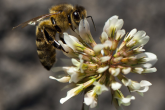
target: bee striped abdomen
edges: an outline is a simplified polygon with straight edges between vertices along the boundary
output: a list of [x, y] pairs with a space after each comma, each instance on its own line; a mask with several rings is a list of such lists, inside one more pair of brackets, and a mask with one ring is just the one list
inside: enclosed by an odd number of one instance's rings
[[[46, 21], [42, 22], [37, 26], [36, 31], [36, 41], [37, 51], [41, 64], [48, 70], [50, 70], [54, 63], [55, 63], [56, 59], [56, 51], [54, 46], [46, 40], [45, 39], [43, 31], [44, 30], [40, 30], [44, 28], [42, 27], [45, 22]], [[48, 30], [50, 28], [46, 27], [44, 27]]]
[[55, 62], [56, 53], [55, 49], [51, 44], [47, 44], [46, 42], [41, 40], [40, 42], [40, 40], [36, 40], [37, 50], [38, 55], [41, 63], [47, 70], [51, 70], [50, 69], [53, 65]]

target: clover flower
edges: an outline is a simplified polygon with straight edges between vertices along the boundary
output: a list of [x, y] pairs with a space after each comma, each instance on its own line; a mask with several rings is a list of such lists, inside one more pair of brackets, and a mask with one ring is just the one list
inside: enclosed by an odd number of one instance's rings
[[[151, 67], [157, 62], [157, 57], [155, 54], [148, 52], [144, 52], [143, 46], [149, 41], [149, 36], [143, 31], [137, 31], [137, 29], [132, 29], [127, 35], [122, 27], [124, 23], [122, 19], [118, 19], [118, 16], [115, 15], [107, 20], [103, 29], [100, 39], [101, 43], [97, 44], [94, 40], [90, 32], [89, 24], [86, 19], [81, 20], [80, 22], [78, 31], [79, 35], [82, 39], [81, 41], [75, 37], [66, 33], [64, 35], [65, 45], [61, 40], [59, 42], [65, 50], [64, 54], [73, 59], [71, 59], [73, 66], [63, 67], [63, 71], [65, 71], [68, 75], [58, 79], [51, 76], [49, 77], [63, 83], [65, 82], [74, 83], [78, 86], [67, 92], [67, 96], [61, 99], [60, 102], [62, 104], [72, 97], [79, 94], [80, 92], [84, 91], [84, 103], [92, 108], [96, 107], [97, 103], [97, 97], [103, 93], [101, 92], [107, 91], [111, 91], [112, 96], [112, 100], [118, 110], [122, 105], [126, 106], [130, 105], [130, 101], [135, 99], [135, 97], [130, 95], [125, 97], [120, 90], [122, 85], [126, 86], [130, 92], [138, 92], [141, 96], [145, 92], [147, 92], [149, 88], [152, 84], [149, 81], [143, 80], [139, 83], [130, 79], [126, 77], [129, 74], [143, 74], [155, 72], [157, 71], [155, 67]], [[120, 81], [118, 83], [117, 79]]]

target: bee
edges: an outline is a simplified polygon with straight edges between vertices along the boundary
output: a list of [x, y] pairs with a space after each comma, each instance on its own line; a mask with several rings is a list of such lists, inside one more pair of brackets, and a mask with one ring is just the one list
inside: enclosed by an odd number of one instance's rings
[[[59, 39], [65, 43], [63, 38], [62, 35], [66, 30], [70, 28], [74, 31], [79, 26], [80, 20], [86, 18], [90, 17], [93, 23], [94, 24], [93, 20], [91, 16], [87, 16], [87, 12], [85, 8], [81, 6], [78, 5], [74, 6], [70, 4], [58, 4], [60, 5], [52, 6], [49, 10], [49, 14], [42, 15], [27, 21], [15, 27], [13, 27], [13, 29], [17, 27], [21, 26], [22, 28], [28, 25], [36, 25], [38, 22], [38, 24], [36, 27], [36, 43], [38, 56], [42, 65], [48, 70], [50, 70], [53, 65], [56, 61], [56, 49], [59, 49], [65, 52], [66, 52], [60, 44], [56, 41], [55, 37], [58, 32], [59, 34]], [[44, 18], [48, 18], [49, 16], [49, 20]]]

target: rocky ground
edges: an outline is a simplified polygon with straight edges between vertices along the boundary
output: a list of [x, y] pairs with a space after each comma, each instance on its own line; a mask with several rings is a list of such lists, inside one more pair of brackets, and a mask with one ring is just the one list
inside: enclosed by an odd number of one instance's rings
[[[82, 94], [71, 99], [62, 105], [59, 102], [60, 98], [65, 97], [67, 90], [61, 90], [66, 85], [49, 79], [49, 75], [56, 75], [52, 72], [48, 71], [44, 69], [40, 63], [36, 52], [35, 37], [35, 26], [29, 26], [23, 29], [19, 28], [12, 30], [12, 26], [13, 27], [25, 21], [37, 16], [48, 13], [48, 9], [53, 5], [56, 5], [60, 3], [70, 3], [74, 5], [78, 4], [84, 6], [87, 10], [89, 15], [93, 17], [97, 29], [96, 33], [94, 30], [91, 22], [90, 21], [92, 34], [99, 43], [99, 37], [102, 31], [105, 22], [110, 16], [117, 15], [124, 20], [124, 28], [128, 33], [131, 29], [136, 28], [139, 30], [144, 30], [150, 37], [150, 41], [145, 47], [146, 51], [155, 53], [158, 57], [158, 61], [155, 66], [159, 70], [155, 73], [143, 75], [136, 75], [136, 74], [128, 76], [135, 80], [139, 81], [145, 79], [149, 81], [153, 84], [148, 92], [144, 94], [144, 97], [134, 94], [132, 94], [136, 96], [136, 100], [131, 102], [131, 105], [127, 107], [123, 107], [127, 110], [164, 110], [165, 108], [164, 101], [165, 103], [165, 89], [164, 85], [165, 81], [164, 67], [165, 63], [164, 51], [165, 43], [165, 0], [81, 0], [83, 1], [77, 0], [1, 0], [0, 3], [0, 110], [80, 110], [82, 101]], [[115, 110], [114, 106], [111, 103], [111, 96], [109, 92], [104, 92], [99, 99], [99, 103], [98, 107], [92, 110]], [[63, 56], [62, 52], [58, 51], [56, 56], [60, 62], [61, 55]], [[127, 95], [128, 91], [124, 90]], [[57, 62], [56, 65], [60, 65]]]

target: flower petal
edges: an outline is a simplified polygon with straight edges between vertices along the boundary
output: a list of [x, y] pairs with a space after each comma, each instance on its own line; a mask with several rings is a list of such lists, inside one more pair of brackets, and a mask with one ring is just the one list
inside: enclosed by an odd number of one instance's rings
[[135, 53], [139, 53], [144, 51], [146, 50], [142, 48], [144, 47], [142, 46], [138, 47], [133, 49]]
[[82, 43], [80, 43], [78, 39], [76, 37], [66, 34], [68, 33], [63, 33], [64, 35], [64, 40], [67, 45], [75, 51], [77, 50], [77, 47], [83, 47]]
[[131, 81], [133, 80], [129, 79], [122, 79], [122, 83], [126, 86], [127, 86], [131, 85]]
[[70, 78], [69, 76], [65, 76], [61, 78], [58, 79], [52, 76], [49, 76], [50, 79], [53, 79], [58, 81], [62, 83], [64, 83], [69, 82]]
[[108, 66], [106, 66], [104, 67], [97, 68], [99, 69], [95, 72], [99, 73], [102, 73], [108, 69], [110, 67]]
[[137, 72], [135, 73], [141, 74], [142, 73], [144, 69], [140, 67], [135, 67], [137, 68], [134, 68], [133, 72]]
[[90, 43], [94, 41], [91, 35], [90, 30], [89, 24], [86, 18], [84, 19], [82, 19], [79, 24], [79, 34], [83, 40], [84, 41], [87, 43]]
[[146, 32], [144, 31], [139, 31], [135, 34], [134, 35], [133, 39], [135, 40], [139, 40], [145, 36], [146, 34]]
[[109, 56], [104, 56], [100, 58], [100, 60], [102, 63], [107, 61], [110, 60], [111, 57]]
[[73, 94], [69, 96], [64, 97], [66, 98], [61, 98], [60, 101], [61, 105], [62, 104], [75, 95], [73, 95]]
[[92, 89], [96, 92], [97, 95], [100, 95], [102, 92], [110, 90], [103, 84], [99, 84], [101, 83], [95, 81], [95, 82], [92, 84], [96, 86]]
[[96, 107], [97, 103], [97, 99], [95, 94], [93, 90], [92, 90], [88, 92], [87, 92], [84, 97], [84, 102], [86, 105], [90, 105], [90, 108], [92, 108]]
[[143, 80], [140, 82], [141, 87], [150, 86], [152, 85], [149, 81]]
[[82, 75], [82, 74], [78, 72], [75, 72], [71, 74], [71, 80], [70, 78], [69, 83], [73, 82], [76, 83], [85, 77], [85, 75]]
[[[157, 59], [157, 56], [154, 54], [149, 52], [144, 52], [144, 53], [139, 54], [135, 56], [139, 59], [139, 58], [145, 57], [144, 60], [146, 64], [143, 64], [141, 66], [148, 68], [152, 67], [157, 62], [158, 59]], [[146, 65], [147, 64], [147, 65]]]
[[150, 39], [149, 36], [146, 36], [138, 40], [138, 43], [131, 48], [134, 48], [140, 46], [144, 46], [149, 40]]
[[60, 40], [61, 41], [58, 41], [62, 47], [63, 47], [66, 52], [63, 52], [66, 56], [71, 58], [76, 57], [78, 56], [74, 53], [73, 48], [72, 50], [69, 46], [65, 44]]
[[95, 45], [93, 49], [95, 51], [93, 52], [99, 53], [104, 47], [104, 45], [102, 44], [98, 44], [96, 45]]
[[117, 90], [121, 88], [122, 85], [120, 83], [116, 82], [112, 82], [111, 87], [113, 90]]
[[78, 68], [74, 67], [62, 67], [64, 68], [62, 69], [70, 75], [76, 72], [78, 72]]
[[108, 36], [106, 32], [102, 32], [101, 37], [101, 39], [100, 39], [103, 44], [107, 39], [108, 41]]
[[78, 67], [79, 65], [80, 67], [80, 61], [79, 63], [76, 59], [72, 58], [71, 60], [73, 65]]
[[104, 45], [104, 48], [107, 49], [107, 48], [111, 48], [112, 44], [113, 43], [109, 40], [106, 40], [103, 45]]
[[108, 30], [107, 29], [110, 25], [111, 20], [116, 19], [118, 19], [118, 17], [119, 16], [115, 15], [111, 17], [105, 22], [105, 24], [103, 30], [104, 31]]
[[133, 81], [131, 81], [131, 85], [128, 86], [132, 89], [130, 90], [139, 90], [141, 87], [140, 83]]
[[124, 23], [123, 19], [119, 19], [116, 23], [115, 25], [116, 29], [116, 31], [120, 30], [122, 27]]
[[144, 69], [145, 70], [141, 73], [152, 73], [157, 71], [157, 70], [154, 66], [153, 68], [150, 68]]
[[122, 39], [121, 38], [125, 35], [125, 30], [123, 28], [122, 30], [118, 30], [116, 33], [116, 37], [114, 38], [118, 41]]
[[109, 72], [114, 76], [117, 76], [120, 72], [120, 68], [109, 68]]
[[132, 40], [132, 38], [135, 34], [137, 31], [137, 29], [132, 29], [128, 35], [124, 38], [124, 41], [129, 41], [131, 38]]
[[122, 73], [126, 74], [125, 75], [131, 72], [131, 67], [126, 67], [122, 69]]
[[61, 105], [62, 104], [72, 97], [80, 93], [83, 89], [83, 85], [80, 85], [72, 89], [67, 92], [67, 96], [65, 98], [61, 98], [60, 101]]
[[130, 101], [135, 99], [135, 97], [130, 95], [126, 96], [128, 97], [124, 97], [124, 95], [120, 92], [122, 91], [116, 90], [114, 94], [114, 99], [115, 97], [118, 101], [119, 106], [123, 105], [126, 106], [130, 105]]

